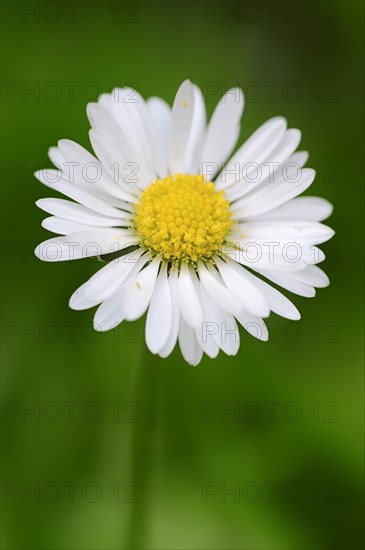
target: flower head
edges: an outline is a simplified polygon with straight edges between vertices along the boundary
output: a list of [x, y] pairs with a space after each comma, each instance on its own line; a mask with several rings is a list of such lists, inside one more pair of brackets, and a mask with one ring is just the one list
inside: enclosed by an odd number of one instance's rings
[[94, 328], [100, 331], [109, 330], [125, 320], [135, 321], [147, 311], [146, 341], [150, 351], [166, 358], [178, 342], [184, 358], [191, 364], [198, 365], [204, 353], [215, 358], [221, 348], [228, 356], [237, 353], [239, 346], [238, 323], [259, 339], [268, 340], [268, 332], [263, 319], [272, 311], [288, 319], [300, 319], [299, 311], [283, 294], [270, 285], [269, 281], [301, 296], [314, 296], [316, 287], [327, 286], [328, 278], [316, 264], [325, 258], [317, 245], [331, 238], [333, 231], [320, 222], [330, 215], [332, 207], [326, 200], [315, 197], [298, 197], [314, 181], [315, 171], [304, 167], [308, 157], [307, 152], [295, 152], [300, 142], [300, 130], [287, 129], [285, 119], [279, 116], [268, 120], [249, 138], [225, 164], [237, 142], [244, 103], [242, 92], [236, 88], [224, 94], [207, 125], [204, 103], [200, 89], [186, 80], [178, 90], [172, 109], [161, 98], [153, 97], [146, 101], [134, 90], [123, 88], [101, 96], [98, 102], [89, 104], [87, 111], [91, 125], [90, 138], [96, 157], [71, 140], [60, 140], [48, 153], [57, 170], [41, 170], [35, 174], [41, 182], [71, 199], [48, 198], [37, 201], [37, 205], [52, 216], [43, 221], [44, 228], [61, 235], [41, 243], [35, 254], [44, 261], [58, 261], [97, 256], [106, 264], [73, 293], [69, 306], [78, 310], [99, 306], [94, 317]]

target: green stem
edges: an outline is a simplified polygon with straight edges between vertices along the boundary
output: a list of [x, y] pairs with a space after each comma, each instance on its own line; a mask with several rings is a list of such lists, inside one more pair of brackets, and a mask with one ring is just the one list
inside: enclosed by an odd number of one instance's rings
[[127, 529], [124, 549], [133, 550], [142, 550], [146, 541], [146, 526], [149, 501], [148, 497], [150, 480], [150, 473], [153, 468], [154, 456], [154, 444], [156, 433], [158, 396], [157, 398], [159, 363], [159, 358], [155, 357], [145, 348], [144, 355], [141, 361], [139, 371], [136, 376], [135, 383], [134, 400], [140, 409], [140, 422], [133, 424], [132, 429], [130, 454], [131, 452], [131, 469], [130, 480], [138, 485], [138, 502], [131, 503], [129, 522]]

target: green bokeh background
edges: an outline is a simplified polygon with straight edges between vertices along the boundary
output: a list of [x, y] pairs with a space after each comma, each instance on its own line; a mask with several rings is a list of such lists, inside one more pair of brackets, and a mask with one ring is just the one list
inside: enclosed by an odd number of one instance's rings
[[[201, 2], [197, 1], [75, 2], [73, 21], [64, 2], [28, 2], [3, 2], [2, 105], [2, 202], [3, 250], [2, 331], [3, 445], [2, 548], [9, 550], [45, 549], [49, 550], [145, 548], [151, 549], [352, 550], [362, 548], [363, 426], [362, 318], [363, 182], [363, 3], [359, 1], [313, 2]], [[70, 138], [89, 148], [86, 103], [117, 85], [133, 84], [145, 97], [158, 94], [171, 103], [178, 86], [187, 77], [205, 89], [209, 114], [225, 89], [239, 83], [247, 92], [241, 142], [269, 117], [281, 114], [303, 131], [302, 148], [311, 151], [309, 164], [319, 171], [310, 193], [328, 198], [336, 207], [329, 222], [337, 234], [324, 248], [328, 256], [324, 266], [331, 279], [331, 287], [318, 291], [315, 300], [293, 297], [303, 316], [298, 323], [270, 317], [271, 341], [263, 344], [243, 335], [241, 347], [236, 357], [205, 358], [197, 369], [187, 366], [177, 349], [166, 361], [152, 356], [144, 347], [144, 320], [101, 335], [92, 332], [92, 311], [74, 312], [68, 308], [69, 295], [99, 267], [94, 260], [46, 265], [33, 257], [33, 247], [50, 235], [39, 226], [44, 214], [33, 205], [38, 198], [53, 195], [31, 175], [39, 167], [50, 166], [46, 150], [61, 138]], [[234, 6], [242, 11], [236, 16], [226, 12]], [[239, 407], [239, 417], [226, 412]], [[225, 492], [237, 487], [237, 496]]]

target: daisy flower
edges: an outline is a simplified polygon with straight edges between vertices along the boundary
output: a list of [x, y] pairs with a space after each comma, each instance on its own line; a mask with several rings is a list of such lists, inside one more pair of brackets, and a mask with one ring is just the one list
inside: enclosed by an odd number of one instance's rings
[[63, 140], [49, 150], [49, 157], [57, 169], [45, 169], [34, 174], [43, 184], [71, 199], [49, 198], [38, 200], [36, 205], [51, 215], [42, 222], [43, 227], [59, 235], [40, 244], [35, 252], [40, 260], [55, 262], [94, 256], [105, 262], [103, 266], [71, 296], [70, 307], [78, 311], [97, 306], [93, 327], [100, 332], [112, 329], [124, 320], [133, 321], [147, 313], [145, 329], [146, 344], [152, 353], [167, 357], [178, 342], [183, 356], [189, 364], [198, 365], [204, 352], [213, 359], [222, 350], [229, 355], [237, 354], [239, 346], [238, 322], [252, 335], [262, 340], [268, 340], [268, 332], [263, 319], [272, 312], [291, 320], [301, 318], [297, 308], [272, 283], [301, 296], [313, 297], [316, 288], [329, 285], [328, 276], [316, 265], [325, 258], [317, 245], [331, 238], [333, 231], [320, 222], [330, 215], [333, 207], [324, 199], [310, 196], [298, 197], [314, 180], [316, 171], [304, 167], [308, 157], [307, 152], [296, 152], [302, 134], [296, 129], [288, 129], [283, 117], [271, 118], [256, 130], [229, 160], [239, 136], [244, 100], [241, 90], [234, 88], [223, 95], [208, 124], [201, 90], [187, 79], [180, 87], [171, 108], [164, 100], [154, 96], [145, 101], [135, 90], [125, 88], [101, 95], [97, 103], [88, 104], [87, 111], [91, 126], [90, 139], [95, 156], [73, 141]]

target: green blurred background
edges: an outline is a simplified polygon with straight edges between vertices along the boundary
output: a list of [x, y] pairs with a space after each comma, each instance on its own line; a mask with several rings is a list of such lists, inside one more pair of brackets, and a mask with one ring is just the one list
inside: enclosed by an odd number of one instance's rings
[[[363, 3], [359, 1], [280, 2], [120, 1], [39, 2], [2, 2], [2, 209], [3, 242], [2, 385], [3, 391], [2, 548], [9, 550], [147, 549], [352, 550], [362, 548], [363, 444], [362, 302], [363, 106]], [[166, 361], [152, 356], [144, 347], [144, 320], [101, 335], [92, 331], [92, 311], [74, 312], [67, 307], [70, 294], [100, 266], [93, 260], [46, 265], [33, 257], [33, 247], [50, 235], [39, 226], [45, 215], [33, 205], [38, 198], [53, 195], [32, 176], [36, 168], [50, 166], [46, 151], [61, 138], [70, 138], [89, 148], [86, 104], [116, 86], [133, 85], [146, 97], [158, 94], [171, 103], [179, 84], [188, 77], [204, 89], [209, 114], [225, 89], [240, 84], [247, 93], [241, 142], [269, 117], [281, 114], [303, 131], [302, 148], [311, 151], [309, 164], [319, 172], [309, 194], [324, 196], [336, 206], [329, 223], [336, 231], [335, 239], [324, 247], [328, 260], [322, 265], [331, 278], [331, 287], [318, 291], [316, 299], [293, 297], [303, 316], [297, 324], [274, 316], [270, 318], [271, 342], [262, 344], [244, 334], [237, 357], [205, 358], [198, 368], [188, 367], [177, 350]]]

